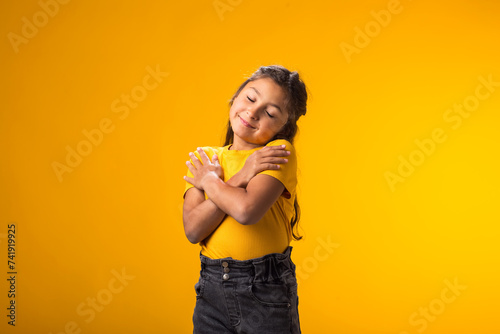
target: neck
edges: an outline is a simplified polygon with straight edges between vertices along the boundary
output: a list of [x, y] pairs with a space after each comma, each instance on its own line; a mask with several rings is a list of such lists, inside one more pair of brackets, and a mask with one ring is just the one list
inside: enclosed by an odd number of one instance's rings
[[255, 144], [246, 142], [242, 140], [236, 136], [234, 136], [233, 139], [233, 143], [230, 145], [229, 150], [251, 150], [260, 147], [264, 146], [263, 145]]

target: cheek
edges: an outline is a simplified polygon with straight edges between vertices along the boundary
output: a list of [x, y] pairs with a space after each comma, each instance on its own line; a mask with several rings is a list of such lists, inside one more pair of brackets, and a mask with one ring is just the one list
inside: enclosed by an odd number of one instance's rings
[[240, 104], [235, 102], [230, 109], [230, 114], [232, 115], [236, 115], [241, 108], [241, 105]]
[[265, 127], [266, 133], [273, 134], [278, 132], [279, 130], [279, 129], [276, 124], [275, 124], [271, 122], [267, 122]]
[[233, 104], [230, 109], [230, 117], [234, 117], [236, 115], [237, 107], [238, 107], [237, 104], [233, 103]]

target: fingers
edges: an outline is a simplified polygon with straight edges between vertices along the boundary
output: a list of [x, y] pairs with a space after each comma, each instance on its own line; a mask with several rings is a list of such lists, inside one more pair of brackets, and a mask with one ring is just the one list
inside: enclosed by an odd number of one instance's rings
[[276, 146], [267, 146], [264, 148], [255, 152], [254, 158], [256, 170], [260, 171], [265, 170], [278, 170], [282, 168], [284, 164], [288, 163], [288, 158], [282, 158], [288, 156], [292, 153], [286, 150], [286, 146], [282, 145]]
[[277, 146], [267, 146], [265, 151], [264, 149], [257, 151], [258, 152], [262, 152], [260, 153], [264, 156], [287, 156], [291, 154], [292, 153], [284, 148], [286, 148], [285, 145], [281, 145]]
[[276, 170], [281, 169], [281, 166], [280, 165], [272, 164], [267, 164], [265, 167], [265, 169], [270, 170]]
[[209, 157], [208, 157], [206, 153], [202, 148], [198, 147], [197, 150], [199, 154], [204, 165], [206, 165], [211, 162]]
[[268, 163], [283, 164], [288, 162], [288, 159], [284, 158], [270, 157], [272, 158], [268, 158], [263, 161], [264, 163]]
[[193, 164], [196, 168], [200, 168], [203, 165], [207, 165], [211, 163], [210, 159], [202, 148], [198, 147], [197, 150], [201, 159], [201, 162], [193, 152], [189, 152], [189, 155], [193, 162]]
[[197, 168], [199, 168], [202, 164], [193, 152], [189, 152], [189, 155], [192, 161], [192, 165], [193, 165]]
[[186, 161], [186, 164], [190, 172], [191, 172], [194, 176], [197, 169], [190, 161]]
[[216, 166], [220, 166], [220, 165], [217, 154], [214, 154], [213, 157], [213, 162]]
[[194, 183], [194, 179], [186, 176], [183, 177], [185, 181], [189, 182], [190, 184], [195, 185]]

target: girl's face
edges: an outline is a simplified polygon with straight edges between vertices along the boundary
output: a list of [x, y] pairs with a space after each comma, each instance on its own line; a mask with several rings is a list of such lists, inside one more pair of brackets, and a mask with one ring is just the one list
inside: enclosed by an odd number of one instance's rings
[[285, 98], [285, 94], [282, 88], [269, 78], [261, 78], [250, 82], [245, 86], [234, 100], [230, 110], [230, 122], [234, 133], [232, 149], [237, 150], [247, 150], [264, 145], [278, 133], [286, 123], [288, 118], [288, 112], [284, 109]]

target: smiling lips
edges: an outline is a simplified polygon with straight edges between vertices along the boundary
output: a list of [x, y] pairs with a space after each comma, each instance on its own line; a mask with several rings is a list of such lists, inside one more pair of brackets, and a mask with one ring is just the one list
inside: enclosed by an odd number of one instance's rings
[[240, 118], [241, 122], [247, 127], [251, 128], [255, 128], [252, 126], [241, 117]]

